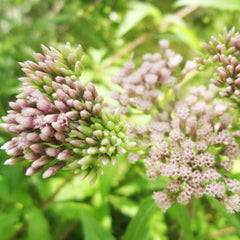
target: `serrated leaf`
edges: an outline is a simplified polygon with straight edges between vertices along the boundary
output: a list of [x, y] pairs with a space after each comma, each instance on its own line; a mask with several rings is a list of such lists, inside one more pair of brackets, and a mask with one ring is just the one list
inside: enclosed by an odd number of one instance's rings
[[131, 221], [128, 226], [125, 234], [123, 238], [123, 240], [146, 240], [148, 235], [148, 227], [149, 221], [152, 215], [157, 209], [157, 207], [152, 198], [147, 198], [147, 199], [143, 201], [139, 208], [139, 210], [135, 216]]
[[50, 233], [50, 229], [49, 224], [43, 213], [43, 212], [36, 208], [32, 210], [32, 211], [30, 214], [28, 228], [28, 239], [31, 240], [40, 240], [38, 239], [50, 240], [52, 239]]
[[175, 4], [176, 7], [182, 6], [186, 6], [190, 5], [193, 6], [197, 6], [207, 8], [211, 7], [212, 8], [223, 10], [236, 11], [240, 10], [240, 1], [238, 0], [227, 0], [229, 1], [223, 0], [178, 0]]
[[87, 213], [86, 212], [82, 212], [82, 221], [83, 225], [84, 239], [87, 240], [109, 240], [115, 240], [115, 239], [110, 233], [106, 231], [96, 219]]
[[121, 24], [117, 32], [117, 34], [120, 38], [138, 24], [141, 20], [147, 16], [161, 17], [161, 13], [159, 9], [152, 5], [148, 3], [136, 2], [130, 2], [129, 5], [130, 10], [128, 11]]

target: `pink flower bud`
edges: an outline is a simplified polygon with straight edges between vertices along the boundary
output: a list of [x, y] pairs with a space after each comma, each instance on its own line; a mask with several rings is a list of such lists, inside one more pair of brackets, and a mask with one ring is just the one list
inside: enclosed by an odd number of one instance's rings
[[227, 84], [231, 85], [235, 82], [231, 79], [233, 78], [227, 78], [226, 83], [227, 81]]
[[91, 147], [87, 149], [87, 153], [91, 155], [93, 155], [97, 153], [98, 153], [98, 148], [96, 147]]
[[109, 140], [106, 138], [101, 141], [101, 145], [108, 145], [109, 144]]
[[22, 156], [20, 157], [14, 157], [9, 159], [4, 162], [4, 165], [13, 165], [18, 163], [24, 160]]
[[101, 106], [98, 102], [97, 104], [95, 104], [92, 111], [94, 115], [99, 115], [101, 111]]
[[53, 175], [58, 171], [65, 166], [65, 163], [63, 162], [59, 162], [55, 164], [50, 167], [44, 172], [42, 176], [44, 179], [49, 177]]
[[13, 109], [18, 112], [21, 112], [21, 108], [22, 109], [20, 105], [15, 102], [9, 102], [9, 106]]
[[93, 96], [91, 92], [87, 90], [88, 91], [84, 91], [83, 98], [85, 101], [92, 101], [93, 97]]
[[214, 79], [209, 80], [211, 81], [211, 84], [212, 82], [215, 86], [219, 87], [223, 84], [219, 81], [220, 80]]
[[98, 95], [95, 99], [95, 102], [98, 103], [102, 103], [104, 99], [102, 95]]
[[234, 92], [234, 90], [233, 86], [229, 86], [226, 88], [227, 92], [232, 93]]
[[79, 114], [77, 111], [70, 111], [66, 113], [67, 118], [72, 119], [70, 120], [74, 120], [78, 118]]
[[25, 173], [26, 176], [31, 176], [35, 174], [41, 170], [41, 168], [38, 168], [38, 169], [31, 166], [31, 167], [28, 168]]
[[85, 107], [87, 111], [91, 111], [93, 106], [91, 101], [86, 101], [85, 103]]
[[15, 148], [7, 149], [6, 150], [7, 154], [12, 156], [17, 155], [15, 156], [20, 155], [22, 154], [22, 150], [17, 147], [13, 147]]
[[93, 146], [97, 144], [96, 140], [92, 139], [94, 138], [87, 137], [86, 140], [86, 141], [89, 145], [93, 145]]
[[160, 40], [159, 43], [161, 50], [163, 50], [163, 51], [167, 49], [169, 46], [169, 41], [164, 39], [162, 40]]
[[90, 114], [88, 111], [84, 110], [83, 109], [80, 113], [80, 117], [83, 119], [89, 119], [91, 115]]
[[36, 168], [36, 169], [41, 167], [47, 164], [53, 160], [47, 156], [43, 156], [33, 162], [31, 166], [34, 168]]
[[48, 123], [56, 122], [58, 118], [58, 115], [56, 114], [49, 114], [45, 116], [44, 119], [45, 122]]
[[41, 134], [44, 135], [48, 136], [49, 137], [53, 137], [54, 133], [54, 131], [52, 127], [48, 125], [46, 126], [45, 127], [41, 129]]
[[240, 64], [238, 64], [235, 69], [237, 73], [240, 73]]
[[61, 112], [67, 112], [68, 110], [68, 108], [63, 102], [55, 100], [54, 103], [57, 109]]
[[25, 128], [32, 128], [33, 126], [33, 118], [31, 117], [25, 117], [19, 114], [16, 116], [16, 121], [22, 126]]
[[67, 160], [72, 156], [72, 152], [69, 150], [63, 150], [63, 151], [59, 153], [57, 157], [59, 161], [60, 160]]
[[103, 134], [104, 133], [100, 130], [95, 130], [93, 133], [93, 135], [97, 138], [101, 138]]
[[68, 99], [68, 95], [61, 90], [62, 89], [57, 89], [56, 93], [59, 100], [60, 101], [66, 102]]
[[96, 93], [96, 89], [94, 85], [94, 83], [93, 85], [90, 81], [88, 84], [88, 89], [92, 94], [95, 98], [97, 91]]
[[30, 147], [33, 151], [37, 153], [41, 153], [45, 151], [46, 147], [44, 145], [40, 144], [32, 144]]
[[84, 95], [83, 94], [85, 90], [85, 88], [81, 82], [77, 81], [76, 84], [76, 88], [80, 94], [80, 95]]
[[230, 95], [226, 92], [223, 92], [223, 91], [218, 94], [222, 97], [228, 97]]
[[39, 154], [32, 151], [24, 153], [24, 158], [28, 160], [35, 160], [39, 158], [40, 157]]
[[49, 148], [45, 148], [47, 149], [45, 150], [47, 155], [51, 157], [55, 157], [59, 154], [60, 150], [60, 149], [55, 148], [51, 147], [47, 147]]
[[229, 61], [226, 55], [222, 54], [221, 53], [220, 58], [221, 62], [225, 65], [228, 65], [229, 63]]
[[210, 53], [214, 53], [214, 51], [212, 47], [208, 44], [205, 42], [203, 42], [203, 47]]
[[75, 89], [75, 85], [72, 79], [70, 78], [72, 77], [67, 77], [69, 76], [65, 77], [66, 84], [67, 84], [70, 88]]
[[230, 76], [233, 76], [234, 74], [234, 67], [231, 65], [227, 65], [227, 70]]
[[66, 139], [65, 134], [58, 132], [57, 131], [54, 135], [54, 136], [56, 140], [61, 142], [65, 142]]
[[107, 165], [105, 164], [109, 163], [109, 158], [107, 157], [102, 157], [102, 159], [101, 160], [103, 165]]
[[79, 101], [78, 100], [74, 100], [73, 103], [75, 109], [80, 111], [83, 110], [84, 106], [84, 104], [83, 104]]
[[235, 81], [235, 85], [239, 88], [240, 88], [240, 78], [237, 78]]
[[78, 147], [82, 147], [85, 146], [85, 142], [80, 140], [74, 139], [69, 141], [71, 142], [70, 143], [74, 146]]
[[76, 91], [77, 90], [69, 89], [69, 93], [68, 93], [71, 98], [74, 99], [78, 99], [78, 95]]

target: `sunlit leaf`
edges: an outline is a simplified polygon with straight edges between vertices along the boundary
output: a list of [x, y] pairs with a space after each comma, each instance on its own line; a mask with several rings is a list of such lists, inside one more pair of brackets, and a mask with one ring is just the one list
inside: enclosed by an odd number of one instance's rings
[[133, 217], [136, 213], [138, 209], [138, 204], [130, 199], [126, 198], [127, 197], [110, 196], [110, 201], [115, 208], [118, 209], [119, 209], [120, 212], [130, 217]]
[[30, 214], [28, 228], [28, 239], [31, 240], [37, 240], [41, 239], [48, 240], [52, 239], [51, 237], [49, 224], [43, 213], [38, 209], [34, 209]]
[[11, 213], [7, 212], [0, 212], [0, 223], [1, 221], [0, 228], [0, 232], [1, 240], [8, 240], [11, 235], [15, 232], [15, 228], [14, 224], [18, 221], [19, 216], [17, 211], [12, 211]]
[[117, 32], [117, 34], [120, 38], [121, 37], [137, 25], [141, 20], [147, 16], [151, 16], [158, 17], [158, 19], [161, 15], [161, 13], [159, 9], [153, 5], [149, 4], [150, 3], [136, 2], [130, 2], [129, 5], [129, 10], [123, 20]]
[[115, 240], [115, 239], [110, 233], [106, 231], [96, 219], [87, 213], [86, 212], [82, 212], [82, 221], [83, 225], [84, 239], [87, 240]]
[[180, 6], [184, 6], [188, 5], [209, 8], [209, 7], [223, 10], [236, 11], [240, 10], [240, 1], [238, 0], [227, 0], [229, 1], [223, 0], [178, 0], [175, 5], [175, 6], [179, 7]]
[[228, 213], [227, 212], [225, 206], [217, 200], [215, 198], [211, 197], [207, 197], [208, 201], [212, 204], [214, 208], [216, 208], [221, 214], [231, 225], [232, 226], [236, 229], [237, 233], [240, 234], [240, 223], [238, 219], [234, 214]]
[[197, 37], [193, 31], [188, 27], [186, 26], [174, 25], [169, 27], [169, 31], [173, 32], [181, 41], [194, 49], [198, 49], [200, 45], [200, 43]]
[[131, 221], [128, 226], [125, 234], [123, 239], [126, 240], [143, 240], [147, 239], [148, 233], [149, 224], [149, 220], [154, 212], [157, 210], [157, 207], [152, 198], [149, 198], [142, 202], [142, 203], [139, 208], [139, 210], [135, 216]]
[[181, 204], [177, 203], [178, 204], [173, 205], [170, 210], [173, 216], [178, 222], [183, 232], [185, 238], [183, 239], [187, 240], [191, 240], [194, 239], [193, 236], [191, 228], [191, 222], [188, 210], [187, 211], [187, 207]]

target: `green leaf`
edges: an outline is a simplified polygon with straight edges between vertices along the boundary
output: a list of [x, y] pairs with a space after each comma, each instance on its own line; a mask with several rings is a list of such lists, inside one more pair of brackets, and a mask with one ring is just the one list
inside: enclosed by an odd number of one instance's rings
[[37, 240], [41, 239], [48, 240], [52, 239], [50, 234], [50, 230], [49, 225], [47, 220], [43, 214], [43, 212], [36, 208], [32, 210], [32, 211], [30, 214], [28, 228], [28, 239], [31, 240]]
[[83, 225], [84, 239], [87, 240], [109, 240], [115, 240], [115, 238], [101, 226], [99, 222], [93, 217], [86, 212], [83, 211], [82, 214], [82, 221]]
[[130, 217], [133, 217], [137, 212], [138, 208], [138, 204], [132, 200], [128, 198], [124, 197], [113, 196], [113, 195], [109, 197], [109, 199], [112, 205], [122, 213]]
[[0, 232], [1, 240], [8, 240], [12, 234], [16, 231], [15, 224], [18, 220], [19, 218], [18, 214], [20, 214], [15, 210], [16, 211], [6, 212], [8, 213], [2, 212], [0, 212], [0, 223], [1, 221], [0, 228]]
[[130, 10], [127, 13], [119, 27], [117, 34], [120, 38], [133, 28], [143, 19], [147, 16], [152, 16], [159, 19], [161, 15], [161, 13], [159, 9], [152, 5], [148, 3], [136, 2], [130, 2], [129, 5]]
[[194, 32], [189, 27], [185, 26], [183, 26], [175, 24], [175, 25], [170, 26], [168, 30], [174, 33], [182, 42], [186, 44], [190, 47], [194, 49], [198, 49], [201, 45], [197, 37]]
[[78, 220], [82, 220], [82, 216], [81, 215], [82, 211], [86, 211], [92, 215], [95, 216], [93, 215], [97, 214], [96, 209], [91, 206], [88, 204], [79, 202], [69, 201], [61, 201], [63, 202], [58, 202], [54, 203], [54, 207], [52, 210], [56, 216], [62, 219], [67, 221]]
[[207, 195], [208, 202], [209, 201], [213, 207], [217, 209], [228, 222], [235, 228], [237, 233], [240, 234], [240, 223], [238, 219], [234, 214], [228, 213], [227, 212], [225, 206], [220, 202], [216, 199], [212, 197], [208, 197]]
[[128, 226], [125, 234], [123, 240], [146, 240], [148, 235], [148, 228], [149, 221], [154, 212], [157, 210], [157, 207], [152, 198], [148, 198], [144, 201], [143, 201], [139, 208], [139, 210], [135, 216], [131, 221]]
[[117, 158], [118, 158], [117, 164], [116, 164], [113, 166], [109, 164], [103, 167], [104, 173], [103, 175], [99, 176], [100, 190], [103, 198], [107, 197], [108, 194], [113, 186], [117, 181], [118, 174], [117, 173], [118, 168], [121, 163], [121, 155], [119, 156], [118, 154]]
[[182, 6], [186, 6], [190, 5], [193, 6], [197, 6], [207, 8], [214, 8], [222, 10], [236, 11], [240, 10], [240, 1], [238, 0], [231, 0], [225, 1], [227, 0], [194, 0], [178, 0], [175, 5], [177, 7]]
[[190, 240], [194, 239], [193, 236], [191, 228], [191, 222], [189, 214], [187, 209], [186, 206], [185, 206], [181, 204], [177, 203], [171, 207], [172, 214], [175, 219], [176, 217], [176, 219], [181, 227], [182, 230], [184, 234], [185, 240]]

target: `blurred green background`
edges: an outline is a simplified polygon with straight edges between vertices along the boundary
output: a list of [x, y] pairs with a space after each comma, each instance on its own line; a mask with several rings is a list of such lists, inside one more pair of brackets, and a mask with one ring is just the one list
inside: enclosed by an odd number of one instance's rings
[[[55, 47], [68, 41], [74, 46], [81, 43], [87, 57], [82, 82], [93, 81], [98, 87], [99, 91], [105, 96], [114, 88], [110, 78], [118, 72], [124, 62], [131, 58], [131, 53], [134, 52], [134, 61], [140, 64], [142, 55], [148, 52], [155, 52], [159, 50], [158, 41], [164, 38], [169, 40], [173, 49], [183, 55], [185, 61], [194, 57], [194, 49], [201, 49], [201, 42], [222, 31], [225, 25], [229, 30], [234, 24], [238, 32], [240, 25], [240, 0], [146, 0], [140, 1], [118, 0], [105, 1], [99, 0], [92, 1], [74, 0], [0, 0], [0, 115], [4, 116], [9, 108], [8, 101], [14, 101], [17, 90], [21, 85], [17, 78], [23, 76], [18, 62], [29, 60], [33, 60], [32, 52], [40, 52], [40, 44], [50, 45]], [[144, 167], [142, 163], [132, 165], [126, 161], [126, 156], [122, 156], [117, 165], [113, 167], [107, 166], [104, 174], [93, 187], [86, 181], [80, 182], [77, 176], [72, 176], [70, 172], [60, 173], [49, 179], [43, 181], [38, 174], [32, 177], [25, 177], [24, 173], [26, 168], [25, 163], [14, 166], [5, 166], [1, 163], [9, 157], [0, 149], [1, 162], [0, 169], [0, 239], [57, 240], [76, 240], [80, 239], [93, 240], [107, 240], [120, 239], [124, 240], [211, 239], [228, 239], [235, 240], [240, 239], [240, 214], [227, 214], [223, 206], [214, 199], [208, 198], [197, 200], [194, 218], [190, 220], [186, 208], [177, 204], [164, 214], [156, 207], [151, 197], [153, 191], [165, 186], [166, 182], [162, 180], [154, 183], [149, 182], [144, 172]], [[0, 146], [12, 136], [0, 129]], [[235, 173], [236, 177], [240, 180], [240, 173]]]

